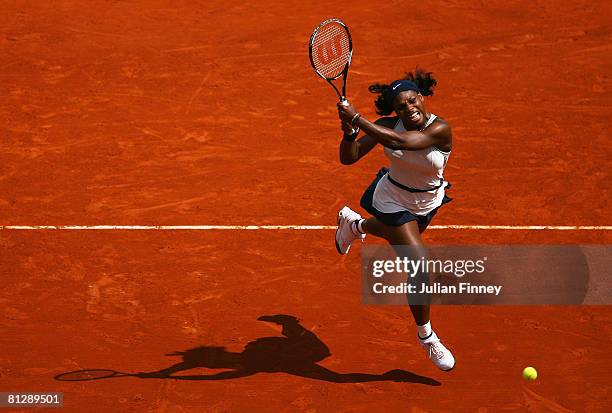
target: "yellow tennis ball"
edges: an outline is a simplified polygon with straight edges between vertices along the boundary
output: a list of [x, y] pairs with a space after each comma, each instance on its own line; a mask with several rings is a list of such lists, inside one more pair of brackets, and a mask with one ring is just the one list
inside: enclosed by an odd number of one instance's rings
[[525, 380], [532, 381], [536, 380], [538, 375], [536, 369], [532, 367], [527, 367], [523, 370], [522, 375]]

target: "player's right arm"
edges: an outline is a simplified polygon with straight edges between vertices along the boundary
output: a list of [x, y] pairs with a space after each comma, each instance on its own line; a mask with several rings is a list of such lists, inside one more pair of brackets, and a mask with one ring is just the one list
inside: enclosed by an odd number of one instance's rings
[[[377, 145], [378, 141], [374, 138], [368, 135], [365, 135], [357, 140], [353, 141], [346, 139], [342, 139], [340, 146], [340, 162], [344, 165], [350, 165], [356, 162], [368, 153]], [[395, 118], [383, 117], [374, 122], [377, 125], [385, 127], [392, 128], [395, 122]], [[342, 126], [343, 132], [347, 133], [351, 130], [351, 126], [343, 121]]]

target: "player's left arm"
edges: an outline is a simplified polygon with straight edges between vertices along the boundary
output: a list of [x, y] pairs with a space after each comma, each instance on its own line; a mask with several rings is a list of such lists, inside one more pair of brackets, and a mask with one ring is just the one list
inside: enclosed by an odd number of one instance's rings
[[413, 131], [397, 132], [392, 129], [380, 127], [364, 118], [360, 118], [356, 124], [366, 133], [370, 136], [374, 137], [378, 142], [384, 146], [394, 150], [419, 150], [434, 146], [441, 148], [445, 148], [449, 147], [451, 140], [451, 129], [447, 122], [440, 121], [436, 121], [424, 131]]
[[441, 148], [450, 148], [452, 137], [450, 125], [441, 119], [437, 120], [424, 131], [412, 131], [398, 132], [390, 128], [381, 126], [366, 119], [358, 114], [352, 104], [338, 104], [339, 117], [342, 121], [348, 122], [354, 127], [358, 127], [369, 136], [384, 146], [394, 150], [419, 150], [434, 146]]

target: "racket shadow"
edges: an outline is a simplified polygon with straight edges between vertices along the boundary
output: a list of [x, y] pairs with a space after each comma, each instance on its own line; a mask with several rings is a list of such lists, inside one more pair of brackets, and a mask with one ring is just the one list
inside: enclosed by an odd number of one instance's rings
[[62, 381], [88, 381], [111, 378], [120, 377], [128, 377], [135, 376], [134, 374], [119, 372], [114, 370], [104, 369], [83, 369], [59, 374], [54, 377], [55, 380]]
[[[262, 373], [283, 373], [311, 379], [337, 383], [357, 383], [379, 381], [386, 381], [414, 383], [439, 387], [441, 383], [431, 378], [403, 370], [395, 369], [382, 374], [360, 373], [343, 373], [334, 371], [317, 364], [331, 355], [329, 348], [312, 332], [304, 328], [294, 316], [280, 314], [260, 316], [258, 320], [277, 324], [282, 327], [282, 337], [262, 337], [248, 343], [242, 352], [232, 352], [218, 346], [202, 346], [184, 351], [172, 353], [167, 355], [182, 357], [180, 361], [164, 369], [149, 372], [123, 373], [112, 370], [94, 369], [63, 373], [54, 377], [58, 381], [85, 381], [123, 377], [135, 377], [143, 379], [205, 380], [221, 380], [236, 379]], [[188, 371], [196, 368], [223, 369], [225, 371], [209, 374], [184, 374]]]

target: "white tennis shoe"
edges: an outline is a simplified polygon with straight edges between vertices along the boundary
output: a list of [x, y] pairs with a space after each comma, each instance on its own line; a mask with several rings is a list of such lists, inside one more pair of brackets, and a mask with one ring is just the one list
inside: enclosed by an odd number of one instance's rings
[[348, 253], [352, 242], [356, 239], [364, 240], [365, 234], [360, 233], [357, 228], [357, 223], [362, 217], [357, 213], [346, 206], [339, 211], [337, 220], [338, 226], [335, 236], [335, 243], [337, 251], [341, 254], [344, 255]]
[[442, 344], [440, 339], [439, 339], [434, 331], [428, 338], [424, 339], [419, 338], [421, 345], [427, 353], [430, 359], [440, 370], [449, 371], [453, 369], [455, 365], [455, 360], [453, 354]]

